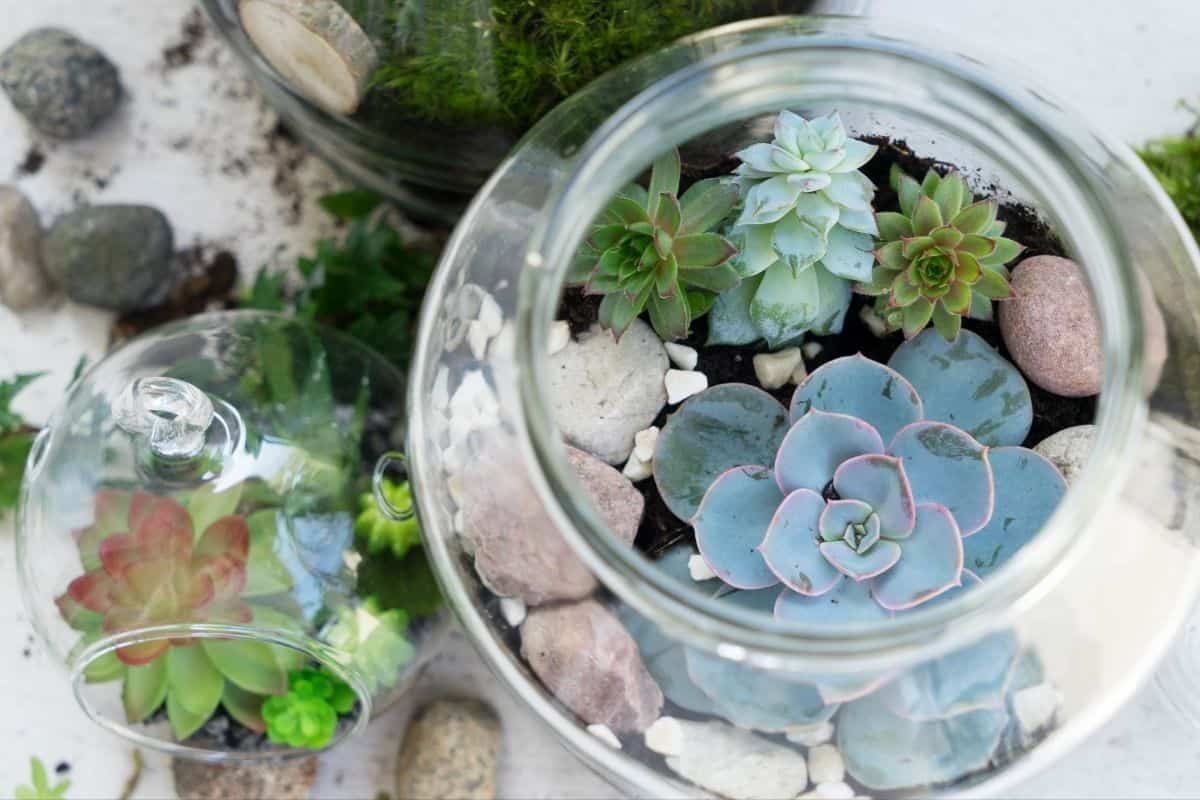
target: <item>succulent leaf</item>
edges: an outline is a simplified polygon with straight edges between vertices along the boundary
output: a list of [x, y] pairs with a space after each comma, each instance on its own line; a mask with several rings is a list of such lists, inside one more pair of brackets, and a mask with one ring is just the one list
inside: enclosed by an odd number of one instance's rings
[[743, 466], [729, 470], [714, 481], [705, 494], [692, 522], [699, 551], [712, 570], [726, 583], [739, 589], [761, 589], [777, 584], [778, 578], [768, 567], [759, 549], [783, 497], [770, 470], [761, 467]]
[[982, 528], [991, 517], [994, 497], [993, 478], [986, 448], [963, 431], [945, 423], [922, 420], [900, 431], [889, 446], [888, 453], [901, 461], [916, 503], [931, 503], [943, 506], [950, 512], [963, 536], [968, 536]]
[[880, 691], [880, 698], [896, 715], [915, 721], [931, 721], [981, 709], [1003, 709], [1011, 674], [1019, 653], [1017, 637], [1010, 631], [1001, 631], [987, 636], [977, 642], [910, 669]]
[[791, 401], [790, 418], [794, 424], [811, 409], [852, 416], [865, 421], [877, 430], [886, 444], [901, 428], [924, 417], [922, 401], [913, 385], [898, 371], [859, 355], [831, 360], [809, 374], [797, 388]]
[[923, 399], [925, 418], [948, 423], [965, 431], [987, 446], [1017, 445], [1023, 442], [1032, 424], [1032, 405], [1028, 387], [1018, 370], [974, 332], [962, 330], [951, 343], [933, 331], [926, 331], [899, 346], [888, 363], [890, 367], [907, 379]]
[[873, 598], [870, 581], [859, 582], [851, 580], [842, 580], [833, 590], [818, 596], [809, 596], [786, 589], [779, 595], [773, 612], [777, 619], [803, 622], [848, 623], [884, 621], [893, 618], [893, 613], [884, 608]]
[[850, 231], [839, 225], [829, 233], [826, 252], [821, 260], [822, 265], [832, 274], [850, 281], [865, 281], [870, 279], [874, 262], [872, 236]]
[[869, 424], [860, 419], [848, 415], [812, 409], [794, 424], [783, 440], [774, 461], [775, 477], [784, 495], [803, 488], [819, 493], [832, 481], [839, 466], [850, 459], [864, 454], [884, 452], [884, 443], [878, 432]]
[[841, 540], [844, 536], [847, 527], [856, 524], [865, 524], [874, 513], [874, 509], [868, 504], [860, 500], [848, 499], [835, 499], [827, 502], [819, 521], [818, 532], [821, 539], [828, 542]]
[[818, 263], [796, 274], [782, 260], [777, 262], [764, 273], [749, 307], [749, 315], [759, 334], [773, 348], [779, 348], [810, 331], [824, 334], [840, 332], [851, 298], [850, 284], [828, 272]]
[[[695, 713], [716, 715], [717, 711], [712, 700], [694, 683], [688, 673], [687, 650], [678, 639], [667, 635], [653, 622], [638, 614], [627, 604], [621, 604], [616, 613], [623, 625], [637, 644], [639, 654], [646, 669], [661, 689], [664, 696], [676, 705]], [[674, 576], [683, 584], [692, 583], [687, 571], [686, 562], [694, 552], [691, 547], [684, 545], [672, 549], [655, 563], [660, 564], [665, 560], [682, 563], [683, 572]]]
[[731, 213], [738, 200], [738, 192], [736, 186], [716, 178], [697, 181], [679, 198], [682, 214], [682, 220], [678, 232], [680, 236], [711, 231], [723, 222]]
[[987, 525], [964, 541], [965, 565], [983, 578], [999, 568], [1038, 533], [1049, 518], [1066, 492], [1067, 484], [1057, 468], [1038, 453], [1022, 447], [1002, 447], [989, 450], [988, 457], [993, 472], [995, 487], [995, 501], [992, 515]]
[[[181, 708], [200, 717], [201, 724], [209, 718], [220, 702], [225, 682], [223, 677], [207, 656], [203, 648], [194, 644], [189, 646], [172, 647], [166, 656], [168, 691]], [[186, 738], [186, 734], [181, 736], [177, 733], [178, 738]]]
[[826, 560], [845, 576], [856, 582], [873, 578], [891, 569], [901, 559], [901, 546], [895, 542], [885, 540], [876, 542], [870, 549], [863, 553], [859, 553], [856, 548], [843, 541], [837, 542], [824, 542], [819, 545], [819, 550]]
[[731, 660], [689, 648], [686, 654], [688, 673], [693, 681], [711, 700], [718, 712], [736, 725], [768, 732], [781, 732], [791, 727], [815, 724], [829, 719], [839, 710], [837, 705], [826, 704], [815, 686]]
[[879, 603], [888, 610], [899, 611], [918, 605], [960, 584], [963, 565], [963, 542], [953, 516], [945, 507], [932, 503], [919, 503], [916, 509], [916, 519], [912, 535], [898, 544], [903, 552], [896, 565], [873, 579], [873, 593]]
[[833, 479], [834, 488], [842, 498], [861, 501], [873, 509], [879, 521], [881, 536], [890, 539], [904, 539], [912, 533], [915, 519], [915, 507], [914, 494], [901, 461], [889, 455], [869, 454], [851, 458], [843, 462], [837, 469]]
[[807, 595], [821, 595], [833, 589], [841, 579], [841, 574], [822, 554], [817, 544], [819, 524], [826, 503], [819, 494], [807, 489], [798, 489], [787, 496], [782, 503], [777, 502], [759, 549], [762, 557], [770, 571], [792, 591]]
[[238, 722], [253, 731], [260, 733], [266, 732], [266, 723], [262, 716], [262, 705], [265, 697], [248, 692], [229, 682], [225, 682], [221, 699], [221, 705]]
[[756, 324], [750, 314], [750, 306], [762, 280], [760, 274], [742, 280], [736, 286], [718, 295], [709, 315], [707, 345], [740, 345], [749, 344], [759, 339], [761, 335]]

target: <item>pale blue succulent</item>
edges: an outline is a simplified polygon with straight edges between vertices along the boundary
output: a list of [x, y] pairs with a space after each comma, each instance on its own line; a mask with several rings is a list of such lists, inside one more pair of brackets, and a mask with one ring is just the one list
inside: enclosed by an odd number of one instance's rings
[[851, 297], [851, 284], [869, 280], [872, 273], [874, 238], [879, 232], [871, 204], [876, 187], [859, 170], [878, 151], [876, 146], [849, 138], [837, 113], [809, 121], [787, 110], [777, 116], [772, 142], [752, 145], [736, 154], [744, 162], [735, 170], [735, 181], [743, 196], [742, 211], [728, 234], [741, 251], [732, 265], [745, 280], [719, 297], [710, 317], [709, 344], [745, 344], [762, 338], [775, 347], [794, 340], [809, 331], [821, 334], [840, 332]]

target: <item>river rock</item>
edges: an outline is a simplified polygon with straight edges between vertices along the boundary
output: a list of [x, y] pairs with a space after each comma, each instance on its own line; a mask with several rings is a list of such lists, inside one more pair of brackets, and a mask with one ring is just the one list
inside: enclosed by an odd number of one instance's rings
[[567, 442], [598, 457], [609, 464], [623, 464], [633, 449], [635, 434], [652, 423], [667, 401], [664, 379], [670, 362], [661, 341], [650, 326], [637, 318], [618, 340], [613, 333], [596, 325], [549, 358], [548, 370], [554, 419]]
[[460, 798], [464, 800], [491, 800], [497, 796], [499, 759], [501, 748], [501, 723], [495, 712], [481, 701], [466, 699], [447, 699], [435, 701], [423, 709], [409, 725], [401, 747], [395, 785], [395, 796], [407, 800], [440, 800], [444, 798]]
[[42, 234], [40, 221], [35, 210], [21, 191], [14, 186], [0, 185], [0, 301], [11, 308], [19, 310], [38, 305], [48, 297], [51, 287], [42, 265], [40, 249]]
[[[475, 555], [475, 567], [483, 583], [497, 595], [520, 599], [530, 608], [551, 601], [577, 599], [586, 596], [596, 588], [595, 578], [570, 547], [546, 512], [537, 493], [524, 477], [524, 467], [499, 440], [484, 444], [463, 466], [463, 528]], [[567, 447], [567, 457], [581, 483], [612, 530], [627, 544], [632, 543], [644, 509], [644, 498], [623, 475], [614, 468], [577, 449]]]
[[57, 219], [43, 241], [42, 256], [46, 269], [72, 300], [82, 303], [121, 312], [136, 310], [155, 305], [163, 299], [171, 287], [173, 244], [173, 230], [164, 215], [155, 208], [133, 205], [112, 205], [81, 208]]
[[721, 722], [698, 722], [679, 720], [683, 735], [680, 755], [666, 758], [667, 765], [680, 776], [716, 794], [735, 800], [754, 800], [758, 798], [792, 798], [804, 791], [808, 783], [807, 767], [804, 756], [796, 751]]
[[29, 32], [0, 55], [0, 84], [16, 109], [41, 133], [63, 139], [77, 138], [91, 131], [114, 112], [122, 93], [118, 70], [98, 49], [61, 29], [44, 28]]
[[214, 764], [177, 758], [171, 762], [175, 789], [179, 800], [227, 800], [232, 797], [241, 800], [305, 800], [318, 773], [318, 761], [314, 756], [298, 759], [276, 760], [248, 763]]
[[1043, 440], [1034, 447], [1035, 451], [1053, 463], [1061, 471], [1069, 485], [1083, 468], [1089, 457], [1095, 441], [1097, 428], [1092, 424], [1085, 424], [1060, 430]]
[[642, 732], [657, 719], [664, 700], [661, 690], [644, 667], [637, 645], [621, 623], [609, 610], [594, 600], [532, 610], [521, 628], [521, 652], [533, 671], [555, 697], [588, 724], [604, 724], [617, 733]]
[[1018, 263], [1011, 281], [1016, 296], [999, 304], [999, 323], [1004, 341], [1014, 361], [1029, 380], [1046, 390], [1065, 397], [1082, 397], [1097, 394], [1101, 388], [1103, 376], [1103, 356], [1100, 324], [1083, 271], [1074, 261], [1054, 256], [1035, 256]]

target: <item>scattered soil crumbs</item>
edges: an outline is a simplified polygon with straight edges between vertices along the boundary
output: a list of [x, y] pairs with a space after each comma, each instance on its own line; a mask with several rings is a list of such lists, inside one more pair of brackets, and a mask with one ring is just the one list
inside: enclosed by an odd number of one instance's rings
[[164, 323], [207, 311], [229, 308], [233, 305], [233, 293], [238, 277], [238, 263], [234, 255], [226, 250], [197, 245], [176, 253], [176, 272], [179, 280], [164, 302], [152, 308], [124, 314], [114, 324], [111, 337], [114, 343], [123, 341]]
[[197, 47], [205, 38], [207, 34], [206, 22], [200, 7], [195, 7], [183, 20], [179, 40], [167, 45], [162, 51], [164, 71], [169, 71], [193, 64]]
[[[806, 339], [823, 345], [817, 357], [804, 360], [810, 372], [830, 360], [859, 353], [885, 364], [904, 338], [899, 332], [882, 337], [875, 336], [859, 314], [873, 303], [874, 298], [854, 294], [841, 334]], [[698, 370], [708, 375], [709, 386], [736, 381], [758, 386], [752, 362], [753, 355], [770, 351], [763, 341], [752, 345], [705, 347], [707, 320], [703, 318], [694, 323], [692, 334], [683, 342], [699, 352]], [[877, 211], [899, 210], [898, 198], [888, 185], [888, 172], [895, 163], [919, 181], [931, 167], [943, 174], [955, 168], [951, 165], [913, 155], [904, 142], [864, 137], [881, 150], [862, 170], [878, 186], [874, 206]], [[1054, 395], [1029, 382], [1034, 417], [1032, 428], [1024, 443], [1029, 448], [1063, 428], [1094, 422], [1097, 398], [1067, 398]], [[693, 536], [692, 528], [669, 512], [652, 479], [635, 484], [646, 500], [645, 513], [634, 544], [651, 557]], [[998, 218], [1007, 222], [1006, 236], [1027, 245], [1022, 258], [1038, 255], [1069, 256], [1052, 230], [1030, 208], [1012, 203], [1003, 203]], [[567, 321], [574, 336], [586, 330], [597, 320], [600, 297], [584, 295], [580, 289], [568, 289], [564, 293], [558, 317]], [[996, 323], [964, 319], [964, 327], [975, 332], [1011, 361]], [[796, 387], [790, 384], [770, 393], [787, 406]], [[662, 427], [675, 407], [663, 410], [654, 424]], [[722, 167], [710, 175], [696, 174], [695, 179], [721, 174]], [[997, 187], [985, 187], [985, 191], [995, 192]]]
[[36, 145], [30, 147], [21, 163], [18, 166], [18, 176], [23, 177], [35, 175], [39, 172], [46, 161], [46, 157], [43, 151]]

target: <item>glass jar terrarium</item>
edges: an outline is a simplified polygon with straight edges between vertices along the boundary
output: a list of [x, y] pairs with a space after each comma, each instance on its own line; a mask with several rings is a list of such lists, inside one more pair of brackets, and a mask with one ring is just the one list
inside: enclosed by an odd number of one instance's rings
[[[977, 61], [931, 49], [922, 32], [876, 21], [784, 19], [728, 26], [616, 71], [565, 102], [532, 131], [473, 204], [448, 247], [426, 303], [413, 379], [409, 447], [416, 497], [436, 571], [467, 633], [498, 675], [586, 761], [637, 795], [797, 796], [815, 782], [817, 796], [997, 793], [1079, 742], [1129, 696], [1162, 655], [1194, 599], [1200, 565], [1195, 543], [1196, 304], [1200, 258], [1166, 198], [1131, 153], [1084, 126], [1034, 88], [996, 75]], [[1043, 339], [1019, 364], [973, 293], [1007, 302], [1003, 288], [1024, 279], [1008, 237], [1020, 235], [1038, 256], [1075, 259], [1085, 310], [1071, 320], [1100, 337], [1095, 387], [1047, 390], [1032, 364], [1057, 344]], [[793, 285], [820, 265], [831, 314], [810, 313], [800, 331], [769, 327], [778, 317], [720, 310], [739, 286]], [[1028, 449], [1062, 426], [1094, 421], [1090, 456], [1071, 466]], [[804, 259], [808, 233], [776, 227], [765, 241], [746, 228], [799, 216], [806, 223], [833, 204], [820, 256]], [[798, 346], [810, 369], [775, 380], [749, 362]], [[1058, 463], [1075, 467], [1069, 489]], [[765, 248], [762, 270], [745, 263]], [[1065, 292], [1049, 306], [1067, 313]]]
[[402, 375], [381, 358], [342, 334], [273, 314], [242, 312], [201, 315], [142, 336], [104, 359], [72, 387], [31, 451], [20, 504], [18, 554], [24, 597], [37, 633], [69, 670], [76, 697], [92, 720], [133, 740], [186, 757], [244, 759], [304, 753], [330, 746], [361, 727], [400, 693], [435, 648], [445, 625], [436, 588], [424, 557], [406, 485], [393, 483], [389, 457], [402, 436]]
[[824, 0], [672, 0], [668, 2], [568, 0], [543, 3], [461, 0], [326, 0], [302, 3], [286, 0], [204, 0], [211, 19], [251, 69], [270, 102], [308, 144], [357, 181], [387, 196], [415, 217], [443, 223], [455, 221], [470, 198], [528, 127], [566, 96], [627, 59], [658, 48], [679, 37], [732, 21], [773, 14], [834, 10], [853, 14], [861, 3]]

